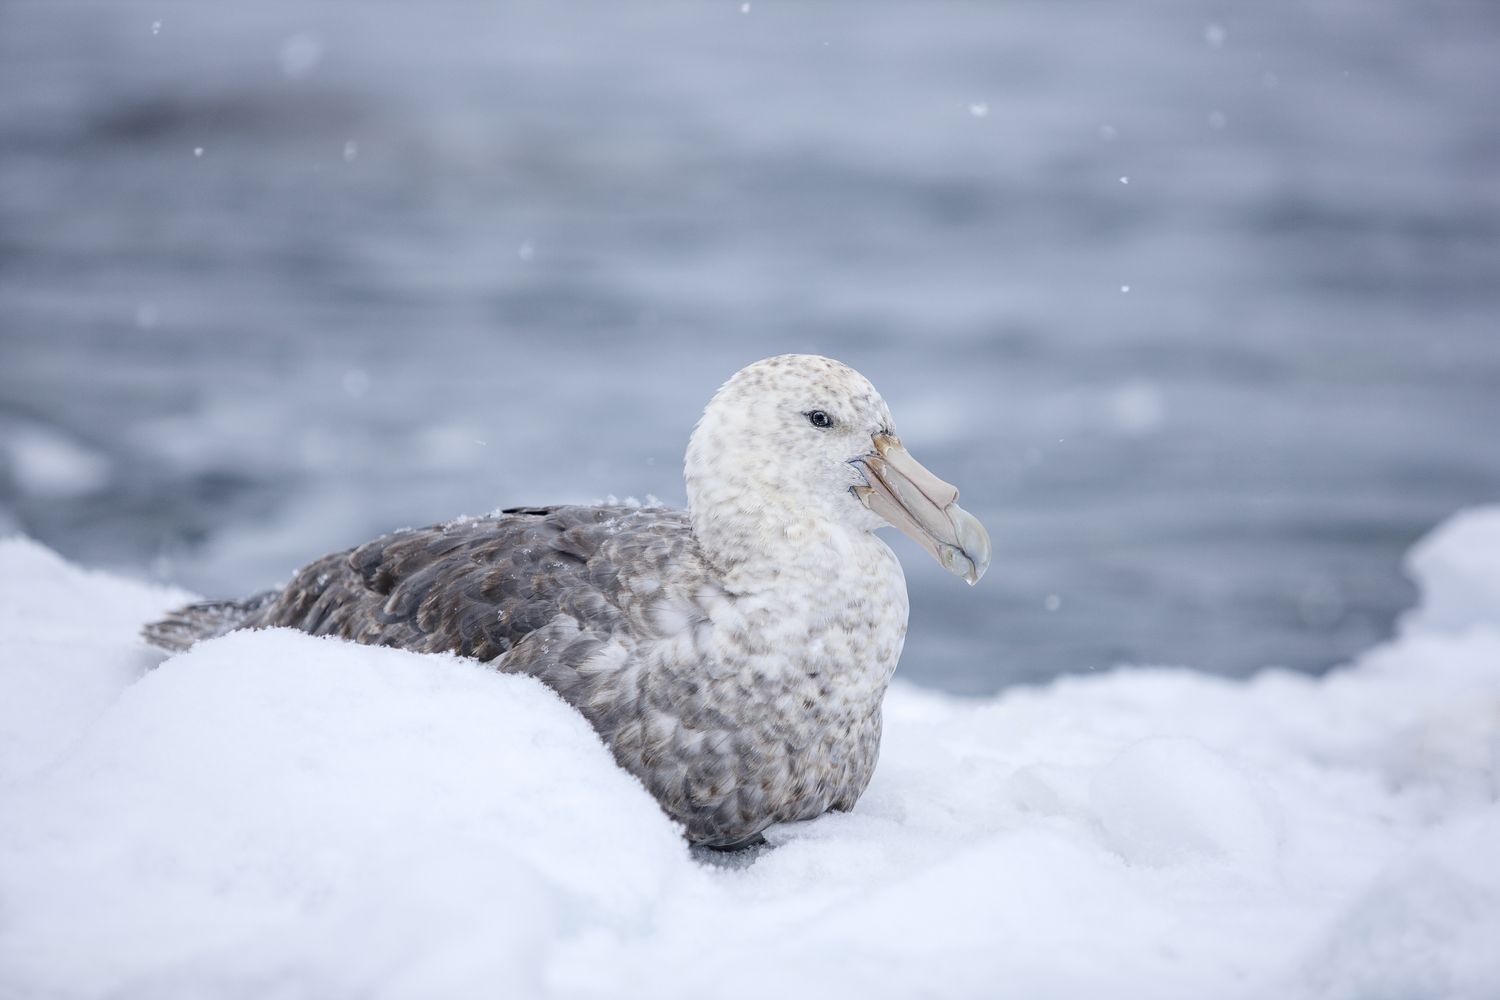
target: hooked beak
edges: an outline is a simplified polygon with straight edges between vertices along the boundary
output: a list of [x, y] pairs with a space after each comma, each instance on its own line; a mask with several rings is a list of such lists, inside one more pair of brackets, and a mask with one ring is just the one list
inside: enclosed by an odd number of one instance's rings
[[867, 508], [923, 546], [949, 571], [964, 578], [970, 585], [977, 583], [989, 566], [991, 551], [989, 536], [977, 519], [957, 505], [958, 489], [938, 478], [911, 457], [896, 436], [881, 433], [874, 436], [874, 451], [854, 461], [864, 470], [868, 485], [853, 486], [853, 492]]

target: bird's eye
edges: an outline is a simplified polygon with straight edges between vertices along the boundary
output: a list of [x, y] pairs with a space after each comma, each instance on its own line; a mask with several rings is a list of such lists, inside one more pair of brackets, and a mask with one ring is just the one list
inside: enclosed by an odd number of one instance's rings
[[822, 429], [830, 428], [834, 422], [832, 417], [824, 411], [820, 410], [812, 410], [805, 414], [812, 426]]

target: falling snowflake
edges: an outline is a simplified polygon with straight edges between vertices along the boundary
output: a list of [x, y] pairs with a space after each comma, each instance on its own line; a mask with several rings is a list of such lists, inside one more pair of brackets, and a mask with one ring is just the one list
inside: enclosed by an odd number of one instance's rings
[[282, 70], [286, 76], [294, 78], [304, 76], [313, 71], [321, 61], [323, 54], [323, 43], [318, 36], [308, 33], [298, 33], [287, 38], [282, 44], [279, 51], [279, 58]]

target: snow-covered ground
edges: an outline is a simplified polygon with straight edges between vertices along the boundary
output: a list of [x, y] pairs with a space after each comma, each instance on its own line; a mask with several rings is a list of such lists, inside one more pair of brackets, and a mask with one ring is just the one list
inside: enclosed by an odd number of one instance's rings
[[367, 648], [285, 632], [229, 635], [162, 664], [134, 638], [139, 622], [185, 596], [85, 571], [22, 539], [0, 542], [0, 997], [956, 997], [1498, 997], [1500, 987], [1500, 507], [1458, 515], [1415, 550], [1409, 564], [1424, 597], [1395, 640], [1322, 679], [1272, 670], [1243, 683], [1176, 669], [1127, 669], [971, 702], [898, 685], [889, 696], [884, 760], [855, 812], [771, 831], [774, 849], [726, 863], [693, 855], [635, 782], [617, 769], [584, 722], [540, 685], [457, 659]]

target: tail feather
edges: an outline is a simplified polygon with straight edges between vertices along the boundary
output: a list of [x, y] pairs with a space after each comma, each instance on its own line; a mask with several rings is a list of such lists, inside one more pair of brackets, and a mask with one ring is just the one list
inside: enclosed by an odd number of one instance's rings
[[164, 619], [144, 625], [141, 634], [152, 645], [170, 652], [185, 651], [199, 641], [220, 636], [243, 626], [252, 615], [276, 596], [277, 591], [267, 591], [243, 601], [213, 601], [196, 603], [171, 611]]

